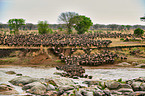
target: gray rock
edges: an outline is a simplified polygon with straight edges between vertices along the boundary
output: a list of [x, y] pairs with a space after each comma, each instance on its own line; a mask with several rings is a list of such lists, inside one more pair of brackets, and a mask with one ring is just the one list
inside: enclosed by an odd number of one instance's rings
[[133, 89], [129, 88], [121, 88], [116, 91], [120, 92], [133, 92]]
[[145, 83], [142, 83], [140, 86], [141, 91], [145, 91]]
[[52, 79], [54, 83], [55, 81], [55, 84], [59, 87], [61, 87], [67, 85], [74, 85], [74, 84], [73, 80], [66, 78], [55, 78], [57, 79]]
[[121, 83], [114, 81], [110, 81], [105, 83], [107, 84], [106, 85], [108, 89], [115, 89], [120, 88], [118, 87], [122, 84]]
[[38, 85], [42, 84], [39, 82], [33, 82], [28, 84], [27, 84], [22, 87], [22, 90], [26, 90], [30, 89], [35, 86]]
[[10, 75], [15, 74], [17, 74], [13, 71], [7, 71], [6, 74], [12, 74]]
[[131, 85], [134, 91], [141, 91], [140, 88], [142, 82], [133, 82]]
[[0, 95], [10, 95], [19, 94], [12, 86], [5, 84], [0, 84]]
[[94, 96], [106, 96], [104, 92], [100, 90], [101, 91], [97, 90], [95, 91], [94, 92]]
[[118, 87], [121, 88], [127, 88], [132, 89], [131, 85], [127, 84], [122, 84]]
[[47, 90], [55, 90], [57, 88], [51, 84], [49, 84], [45, 87], [47, 87]]
[[132, 62], [133, 67], [134, 66], [138, 65], [138, 62]]
[[69, 90], [73, 90], [74, 88], [74, 87], [67, 85], [59, 87], [60, 90], [68, 91]]
[[32, 78], [28, 76], [20, 76], [22, 77], [17, 77], [9, 81], [11, 83], [14, 85], [22, 86], [36, 81], [38, 80], [36, 78]]
[[135, 67], [139, 68], [145, 68], [145, 64], [140, 64]]
[[[40, 82], [36, 82], [34, 83], [34, 82], [29, 84], [29, 86], [31, 86], [32, 88], [29, 91], [26, 91], [32, 93], [32, 94], [36, 94], [36, 95], [45, 95], [46, 92], [46, 86], [42, 84]], [[32, 86], [33, 86], [33, 87]]]
[[131, 66], [132, 65], [126, 62], [123, 62], [115, 65], [123, 67]]

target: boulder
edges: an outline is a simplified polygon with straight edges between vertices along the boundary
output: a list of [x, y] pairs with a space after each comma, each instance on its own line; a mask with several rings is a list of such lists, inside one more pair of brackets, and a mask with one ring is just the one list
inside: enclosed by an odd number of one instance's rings
[[22, 90], [26, 90], [30, 89], [35, 86], [38, 85], [42, 84], [39, 82], [33, 82], [28, 84], [27, 84], [22, 87]]
[[[27, 92], [33, 93], [31, 94], [41, 95], [45, 95], [46, 91], [46, 86], [38, 82], [39, 83], [35, 83], [35, 85]], [[33, 85], [33, 84], [32, 83], [32, 85]]]
[[145, 68], [145, 64], [140, 64], [135, 67], [139, 68]]
[[69, 90], [73, 90], [74, 88], [74, 87], [66, 85], [64, 86], [59, 87], [60, 90], [68, 91]]
[[121, 88], [125, 88], [132, 89], [131, 85], [127, 84], [122, 84], [118, 87]]
[[10, 75], [16, 74], [14, 71], [8, 71], [4, 73], [8, 74], [12, 74]]
[[141, 91], [145, 91], [145, 83], [142, 83], [140, 86]]
[[126, 62], [121, 62], [123, 63], [116, 64], [117, 66], [124, 67], [130, 66], [132, 65]]
[[17, 77], [9, 81], [11, 83], [14, 85], [22, 86], [36, 81], [38, 80], [36, 78], [32, 78], [28, 76], [20, 76], [22, 77]]
[[55, 90], [56, 88], [57, 87], [51, 84], [48, 84], [46, 87], [47, 92], [49, 90]]
[[114, 81], [108, 81], [110, 82], [106, 82], [105, 86], [106, 84], [107, 88], [112, 90], [113, 89], [118, 89], [121, 84], [121, 83]]
[[141, 91], [140, 88], [140, 87], [142, 83], [143, 82], [133, 82], [131, 85], [134, 91]]
[[138, 62], [132, 62], [133, 67], [134, 66], [138, 65]]
[[[52, 79], [52, 80], [56, 85], [57, 86], [59, 87], [67, 85], [74, 85], [74, 84], [73, 80], [66, 78], [55, 78], [57, 79]], [[51, 82], [50, 84], [52, 84]]]
[[10, 95], [19, 94], [12, 86], [5, 84], [0, 84], [0, 95]]

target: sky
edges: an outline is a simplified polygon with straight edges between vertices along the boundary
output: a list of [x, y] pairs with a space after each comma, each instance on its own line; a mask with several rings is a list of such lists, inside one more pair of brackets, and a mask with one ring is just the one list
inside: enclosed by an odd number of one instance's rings
[[138, 24], [141, 25], [145, 25], [145, 22], [140, 21], [140, 17], [145, 15], [145, 0], [0, 0], [0, 22], [3, 23], [7, 23], [9, 19], [18, 18], [22, 18], [26, 20], [26, 23], [30, 23], [37, 24], [39, 20], [42, 21], [46, 20], [50, 23], [48, 24], [58, 24], [58, 16], [63, 12], [75, 12], [79, 14], [80, 15], [84, 15], [88, 17], [92, 20], [93, 24], [115, 24], [134, 25]]

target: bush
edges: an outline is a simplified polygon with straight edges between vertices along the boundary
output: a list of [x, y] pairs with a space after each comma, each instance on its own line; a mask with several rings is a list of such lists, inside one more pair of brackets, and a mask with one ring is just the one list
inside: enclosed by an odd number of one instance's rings
[[142, 29], [138, 28], [134, 30], [134, 34], [138, 36], [141, 35], [145, 34], [144, 33], [144, 31]]
[[122, 40], [124, 40], [124, 38], [119, 39]]

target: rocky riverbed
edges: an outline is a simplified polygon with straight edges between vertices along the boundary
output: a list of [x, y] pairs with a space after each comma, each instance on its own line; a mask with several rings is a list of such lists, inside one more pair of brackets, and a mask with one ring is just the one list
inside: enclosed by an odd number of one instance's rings
[[79, 96], [116, 96], [120, 95], [127, 96], [144, 96], [145, 94], [145, 74], [145, 69], [139, 68], [129, 68], [109, 69], [86, 69], [85, 75], [86, 74], [91, 75], [94, 77], [92, 79], [86, 78], [73, 79], [71, 78], [61, 77], [60, 75], [56, 75], [56, 73], [60, 73], [63, 71], [59, 71], [55, 68], [43, 69], [39, 68], [23, 67], [8, 67], [6, 68], [0, 68], [0, 94], [3, 95], [15, 95], [13, 94], [26, 95], [34, 94], [37, 95], [43, 95], [60, 96], [60, 95], [64, 96], [68, 95]]

